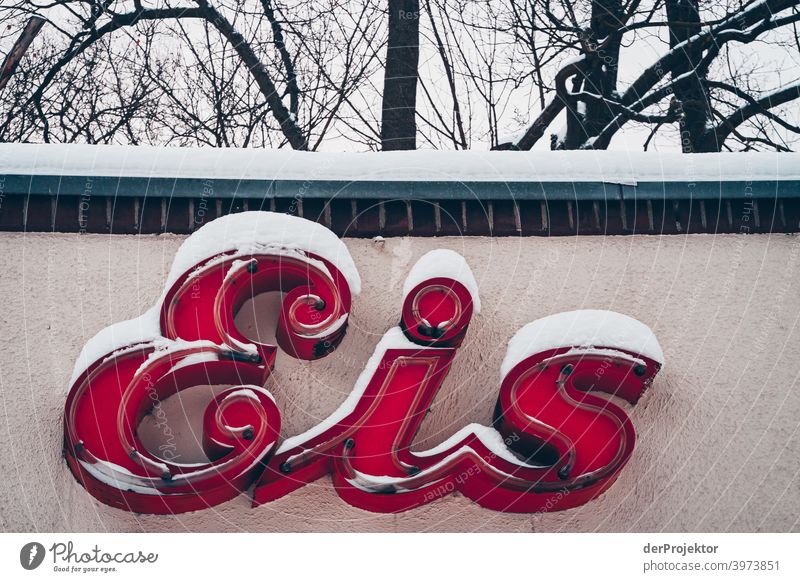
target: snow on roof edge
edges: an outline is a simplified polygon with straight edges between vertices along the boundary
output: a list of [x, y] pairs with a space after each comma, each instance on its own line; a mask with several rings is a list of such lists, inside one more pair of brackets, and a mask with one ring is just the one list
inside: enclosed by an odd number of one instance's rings
[[220, 179], [239, 180], [478, 182], [599, 182], [629, 184], [642, 182], [800, 180], [800, 154], [767, 152], [684, 154], [677, 152], [603, 151], [561, 151], [525, 152], [470, 150], [457, 152], [422, 150], [397, 152], [341, 153], [229, 148], [175, 148], [143, 146], [62, 144], [0, 144], [0, 174], [115, 177]]

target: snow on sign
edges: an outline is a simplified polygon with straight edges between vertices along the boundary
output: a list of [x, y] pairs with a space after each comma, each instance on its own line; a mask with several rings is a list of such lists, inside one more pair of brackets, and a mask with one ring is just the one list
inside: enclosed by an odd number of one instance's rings
[[[326, 228], [300, 218], [265, 212], [250, 212], [222, 217], [201, 228], [181, 245], [159, 303], [141, 317], [106, 328], [86, 344], [76, 364], [65, 408], [64, 428], [66, 461], [79, 482], [95, 497], [110, 506], [142, 513], [174, 513], [212, 507], [253, 487], [254, 505], [271, 502], [329, 473], [338, 494], [349, 504], [376, 512], [399, 512], [425, 504], [456, 490], [485, 507], [500, 511], [535, 512], [573, 507], [591, 500], [611, 485], [632, 454], [635, 438], [633, 426], [623, 409], [594, 392], [605, 392], [635, 403], [663, 365], [663, 353], [649, 327], [629, 317], [608, 311], [577, 311], [549, 316], [524, 327], [510, 340], [492, 426], [468, 425], [431, 450], [413, 450], [413, 439], [425, 413], [447, 375], [474, 313], [480, 310], [478, 287], [467, 262], [456, 252], [441, 250], [424, 255], [411, 271], [405, 284], [399, 326], [386, 331], [347, 400], [328, 418], [309, 431], [280, 440], [281, 416], [271, 395], [263, 386], [274, 366], [277, 346], [249, 341], [234, 325], [234, 316], [247, 299], [267, 291], [282, 291], [276, 343], [291, 356], [309, 361], [329, 355], [344, 337], [353, 296], [360, 292], [360, 278], [345, 244]], [[230, 385], [210, 401], [203, 418], [203, 445], [208, 461], [188, 465], [146, 449], [136, 432], [141, 420], [164, 398], [197, 385]]]

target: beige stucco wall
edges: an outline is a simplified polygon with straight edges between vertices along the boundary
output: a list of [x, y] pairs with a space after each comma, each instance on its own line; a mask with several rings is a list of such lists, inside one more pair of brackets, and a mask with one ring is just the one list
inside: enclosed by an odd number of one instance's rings
[[508, 340], [522, 324], [547, 314], [579, 308], [608, 308], [632, 315], [654, 328], [668, 360], [653, 388], [630, 413], [640, 437], [633, 458], [610, 491], [581, 508], [542, 515], [511, 515], [484, 510], [463, 497], [452, 496], [400, 515], [375, 515], [344, 504], [326, 478], [271, 504], [252, 510], [245, 495], [210, 510], [168, 517], [137, 515], [110, 509], [93, 500], [73, 479], [61, 457], [61, 412], [73, 363], [85, 341], [107, 324], [138, 315], [156, 299], [182, 237], [21, 234], [0, 233], [0, 322], [0, 522], [3, 530], [214, 531], [784, 531], [800, 531], [800, 387], [798, 383], [800, 292], [800, 238], [794, 236], [601, 237], [502, 239], [473, 238], [358, 240], [346, 240], [364, 281], [364, 292], [355, 300], [350, 329], [337, 353], [312, 365], [280, 355], [271, 387], [281, 409], [286, 433], [307, 429], [336, 408], [347, 394], [381, 334], [398, 320], [402, 282], [411, 264], [426, 251], [441, 246], [462, 252], [471, 265], [482, 289], [483, 312], [474, 319], [467, 340], [418, 437], [421, 446], [436, 444], [470, 421], [489, 423], [499, 384], [499, 367]]

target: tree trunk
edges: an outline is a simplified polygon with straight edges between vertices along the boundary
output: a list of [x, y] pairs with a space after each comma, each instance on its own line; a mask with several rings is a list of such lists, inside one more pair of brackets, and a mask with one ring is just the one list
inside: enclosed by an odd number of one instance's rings
[[[704, 83], [706, 71], [693, 71], [702, 60], [702, 48], [699, 43], [695, 43], [695, 48], [685, 51], [685, 58], [678, 61], [671, 72], [673, 80], [683, 75], [686, 76], [674, 85], [674, 94], [680, 113], [680, 134], [682, 150], [686, 153], [709, 151], [716, 151], [716, 147], [707, 138], [708, 124], [710, 112], [708, 96]], [[669, 27], [671, 48], [700, 32], [699, 0], [667, 0], [666, 10]]]
[[[590, 28], [582, 32], [582, 43], [585, 47], [584, 52], [587, 56], [584, 71], [574, 79], [573, 91], [584, 91], [612, 99], [617, 85], [620, 38], [614, 38], [609, 42], [603, 44], [603, 40], [615, 34], [622, 25], [623, 11], [621, 0], [593, 0]], [[597, 136], [614, 116], [614, 112], [604, 103], [597, 101], [583, 102], [580, 111], [573, 104], [567, 103], [567, 129], [564, 142], [558, 145], [560, 149], [578, 149], [590, 138]]]
[[[591, 29], [593, 46], [598, 46], [606, 37], [613, 37], [613, 40], [601, 48], [598, 47], [590, 61], [590, 68], [587, 72], [583, 89], [612, 99], [617, 88], [619, 56], [621, 38], [614, 36], [617, 31], [623, 26], [623, 8], [621, 0], [595, 0], [592, 5]], [[615, 114], [607, 105], [599, 102], [589, 102], [586, 107], [585, 132], [586, 138], [595, 137], [613, 118]]]
[[383, 150], [412, 150], [416, 148], [416, 94], [418, 75], [419, 47], [419, 0], [389, 0], [389, 30], [382, 105], [381, 141]]

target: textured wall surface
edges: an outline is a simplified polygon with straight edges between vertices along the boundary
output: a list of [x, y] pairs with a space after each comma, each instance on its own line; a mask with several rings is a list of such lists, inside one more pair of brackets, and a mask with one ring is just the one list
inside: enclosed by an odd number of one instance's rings
[[[382, 333], [398, 320], [403, 279], [415, 260], [431, 248], [451, 248], [465, 255], [479, 281], [484, 310], [474, 318], [466, 341], [416, 440], [420, 447], [435, 445], [469, 422], [489, 422], [499, 386], [499, 368], [509, 339], [524, 323], [552, 313], [581, 308], [613, 309], [635, 317], [652, 327], [666, 352], [666, 366], [639, 405], [627, 408], [640, 436], [633, 457], [614, 486], [604, 495], [580, 508], [547, 514], [515, 515], [488, 511], [455, 494], [401, 515], [375, 515], [349, 506], [339, 500], [327, 478], [254, 510], [245, 495], [212, 509], [174, 516], [145, 516], [113, 510], [95, 501], [73, 479], [61, 457], [61, 413], [74, 361], [85, 341], [107, 324], [139, 315], [157, 299], [181, 236], [5, 234], [0, 234], [0, 343], [0, 527], [10, 531], [800, 531], [800, 388], [797, 364], [800, 351], [800, 237], [786, 235], [633, 237], [388, 239], [383, 242], [346, 240], [364, 281], [364, 291], [355, 301], [349, 331], [337, 353], [310, 365], [279, 353], [277, 369], [269, 385], [282, 412], [285, 435], [307, 429], [334, 410], [346, 396]], [[184, 407], [164, 402], [188, 460], [193, 453], [192, 407], [201, 408], [209, 390], [193, 389]], [[245, 307], [238, 323], [253, 334], [271, 325], [273, 297], [266, 296]]]

